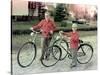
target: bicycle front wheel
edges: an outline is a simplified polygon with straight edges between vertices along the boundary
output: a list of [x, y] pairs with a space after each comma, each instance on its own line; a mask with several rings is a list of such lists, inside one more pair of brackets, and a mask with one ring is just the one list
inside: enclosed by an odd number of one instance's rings
[[77, 56], [77, 60], [80, 64], [84, 64], [88, 63], [91, 59], [93, 55], [93, 49], [91, 45], [87, 44], [81, 44], [79, 48], [78, 49]]
[[17, 57], [17, 59], [19, 66], [23, 67], [24, 68], [30, 66], [34, 60], [36, 56], [36, 45], [32, 42], [25, 42], [27, 43], [23, 44], [23, 46], [19, 49]]
[[[59, 46], [55, 45], [52, 46], [45, 49], [45, 50], [50, 52], [48, 58], [49, 59], [41, 59], [41, 63], [46, 67], [50, 67], [55, 65], [60, 59], [62, 54], [61, 49]], [[58, 52], [54, 54], [55, 51], [56, 51]], [[55, 59], [56, 56], [57, 59]]]

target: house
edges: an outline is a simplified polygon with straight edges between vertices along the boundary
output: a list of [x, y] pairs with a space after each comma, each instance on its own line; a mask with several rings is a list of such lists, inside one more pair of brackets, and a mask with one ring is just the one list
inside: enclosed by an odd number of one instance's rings
[[29, 20], [30, 20], [35, 17], [39, 17], [43, 15], [45, 11], [45, 4], [40, 2], [27, 1], [17, 0], [12, 0], [11, 3], [11, 13], [12, 11], [11, 15], [13, 20], [17, 21], [24, 20], [22, 21], [26, 20], [24, 21]]

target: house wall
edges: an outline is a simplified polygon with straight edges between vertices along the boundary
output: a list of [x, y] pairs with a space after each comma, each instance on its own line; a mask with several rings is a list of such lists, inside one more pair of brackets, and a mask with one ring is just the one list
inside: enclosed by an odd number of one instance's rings
[[12, 15], [16, 15], [14, 16], [19, 15], [19, 16], [22, 15], [20, 16], [24, 15], [28, 15], [28, 1], [18, 0], [12, 0]]

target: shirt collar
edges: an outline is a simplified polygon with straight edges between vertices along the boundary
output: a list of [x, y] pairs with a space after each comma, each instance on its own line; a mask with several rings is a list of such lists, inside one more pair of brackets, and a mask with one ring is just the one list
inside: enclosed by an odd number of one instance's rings
[[45, 19], [46, 22], [50, 22], [50, 19], [48, 19], [48, 21]]

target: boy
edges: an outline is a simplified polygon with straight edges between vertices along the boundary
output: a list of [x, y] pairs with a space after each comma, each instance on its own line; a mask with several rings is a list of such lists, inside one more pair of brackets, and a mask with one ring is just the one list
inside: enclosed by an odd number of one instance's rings
[[71, 47], [70, 51], [72, 55], [72, 59], [71, 68], [74, 67], [78, 66], [77, 65], [77, 53], [79, 41], [79, 35], [77, 31], [77, 24], [73, 24], [72, 27], [72, 32], [68, 33], [63, 32], [64, 35], [70, 36], [70, 49]]
[[[31, 30], [39, 29], [42, 33], [43, 38], [43, 42], [42, 55], [40, 60], [43, 59], [48, 59], [49, 55], [49, 53], [50, 52], [46, 51], [47, 53], [46, 55], [45, 53], [45, 48], [47, 48], [48, 47], [50, 42], [52, 38], [53, 33], [56, 28], [56, 26], [53, 20], [51, 20], [50, 15], [49, 11], [48, 13], [47, 11], [45, 14], [45, 19], [41, 20], [39, 24], [37, 25], [32, 27]], [[45, 54], [46, 56], [45, 58]]]

